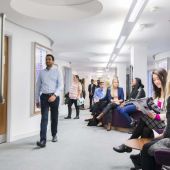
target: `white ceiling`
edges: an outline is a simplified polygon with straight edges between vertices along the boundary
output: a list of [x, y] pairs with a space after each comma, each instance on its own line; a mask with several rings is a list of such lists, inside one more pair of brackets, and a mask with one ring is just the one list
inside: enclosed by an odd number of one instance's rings
[[[72, 66], [77, 72], [81, 71], [86, 72], [94, 72], [105, 68], [112, 52], [117, 39], [118, 39], [120, 33], [132, 2], [132, 0], [47, 0], [12, 0], [13, 10], [10, 5], [10, 0], [1, 0], [0, 11], [6, 13], [7, 19], [16, 23], [40, 32], [46, 35], [52, 39], [54, 43], [53, 46], [53, 50], [56, 57], [63, 60], [70, 61]], [[170, 0], [150, 0], [147, 5], [137, 23], [136, 26], [115, 61], [116, 62], [128, 62], [129, 58], [130, 46], [134, 44], [144, 45], [148, 45], [148, 53], [150, 57], [156, 53], [170, 50], [170, 31]], [[29, 3], [33, 3], [37, 5], [49, 8], [60, 9], [51, 14], [49, 10], [44, 12], [40, 7], [36, 13], [30, 11]], [[142, 25], [140, 27], [143, 31], [139, 31], [138, 25]], [[23, 2], [28, 3], [24, 8]], [[30, 13], [34, 14], [33, 18]], [[20, 12], [16, 12], [17, 9]]]
[[[153, 56], [155, 54], [165, 51], [169, 51], [170, 49], [170, 1], [168, 0], [150, 0], [147, 5], [142, 15], [138, 21], [134, 30], [129, 38], [128, 42], [126, 43], [133, 44], [143, 44], [148, 46], [148, 52], [149, 56]], [[143, 24], [145, 25], [142, 31], [140, 31], [139, 26], [141, 25]]]
[[[82, 0], [84, 1], [79, 0], [63, 1], [63, 3], [61, 3], [61, 0], [60, 1], [50, 0], [52, 1], [36, 0], [11, 0], [11, 2], [10, 4], [13, 9], [21, 14], [31, 17], [39, 19], [54, 20], [64, 20], [79, 19], [89, 17], [98, 14], [102, 9], [102, 5], [99, 1], [95, 0]], [[38, 9], [38, 13], [37, 11]]]

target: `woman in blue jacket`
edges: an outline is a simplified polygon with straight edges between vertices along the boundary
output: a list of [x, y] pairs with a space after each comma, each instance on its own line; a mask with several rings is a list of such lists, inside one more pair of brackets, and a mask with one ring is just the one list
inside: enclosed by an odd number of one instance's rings
[[105, 99], [109, 101], [109, 103], [107, 105], [100, 114], [97, 118], [99, 120], [105, 115], [107, 115], [107, 129], [108, 131], [111, 130], [111, 124], [112, 116], [112, 112], [109, 111], [111, 111], [118, 107], [120, 104], [124, 102], [124, 95], [123, 88], [119, 87], [119, 81], [117, 77], [115, 77], [112, 82], [112, 85], [109, 91], [105, 97]]

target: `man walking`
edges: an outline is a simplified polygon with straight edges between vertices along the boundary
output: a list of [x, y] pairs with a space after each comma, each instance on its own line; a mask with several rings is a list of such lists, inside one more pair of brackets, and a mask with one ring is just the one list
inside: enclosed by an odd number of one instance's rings
[[[54, 56], [50, 54], [47, 54], [46, 57], [46, 65], [47, 67], [40, 72], [38, 79], [36, 83], [36, 106], [39, 107], [41, 106], [41, 114], [40, 137], [40, 141], [36, 142], [39, 147], [45, 147], [46, 145], [46, 138], [48, 119], [48, 115], [49, 109], [50, 107], [51, 115], [51, 128], [52, 138], [52, 142], [57, 142], [57, 136], [58, 116], [59, 96], [60, 95], [62, 88], [62, 79], [61, 74], [57, 68], [53, 66], [54, 62]], [[39, 96], [40, 98], [40, 103], [39, 100]]]

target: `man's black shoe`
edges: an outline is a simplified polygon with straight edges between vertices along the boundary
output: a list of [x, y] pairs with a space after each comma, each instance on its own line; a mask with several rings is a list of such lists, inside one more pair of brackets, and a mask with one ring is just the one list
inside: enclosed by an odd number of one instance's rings
[[83, 120], [85, 121], [89, 121], [93, 119], [91, 118], [87, 119]]
[[46, 146], [46, 141], [44, 140], [40, 141], [37, 141], [37, 146], [38, 146], [42, 148]]
[[71, 119], [71, 117], [69, 116], [65, 117], [63, 118], [65, 119]]
[[79, 119], [79, 116], [75, 116], [77, 117], [74, 117], [74, 119]]
[[135, 169], [137, 168], [134, 167], [130, 168], [130, 170], [137, 170]]
[[133, 167], [131, 168], [129, 169], [131, 170], [137, 170]]
[[141, 168], [141, 159], [140, 154], [135, 154], [137, 155], [130, 155], [130, 158], [132, 161], [136, 170], [142, 169]]
[[53, 142], [57, 142], [58, 141], [57, 136], [53, 136], [52, 141]]
[[128, 153], [132, 152], [132, 149], [131, 148], [126, 146], [126, 145], [123, 144], [117, 147], [113, 147], [113, 150], [119, 153], [122, 153], [127, 152]]

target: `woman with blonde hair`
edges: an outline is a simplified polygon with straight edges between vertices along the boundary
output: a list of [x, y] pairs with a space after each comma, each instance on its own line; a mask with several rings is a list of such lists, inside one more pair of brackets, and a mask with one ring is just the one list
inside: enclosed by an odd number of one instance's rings
[[119, 82], [118, 77], [114, 77], [112, 83], [112, 85], [108, 93], [105, 98], [107, 98], [107, 99], [109, 103], [107, 105], [100, 114], [97, 118], [99, 121], [104, 115], [108, 115], [106, 117], [107, 128], [107, 131], [110, 131], [111, 130], [112, 114], [113, 110], [119, 106], [124, 100], [124, 95], [123, 88], [119, 87]]

